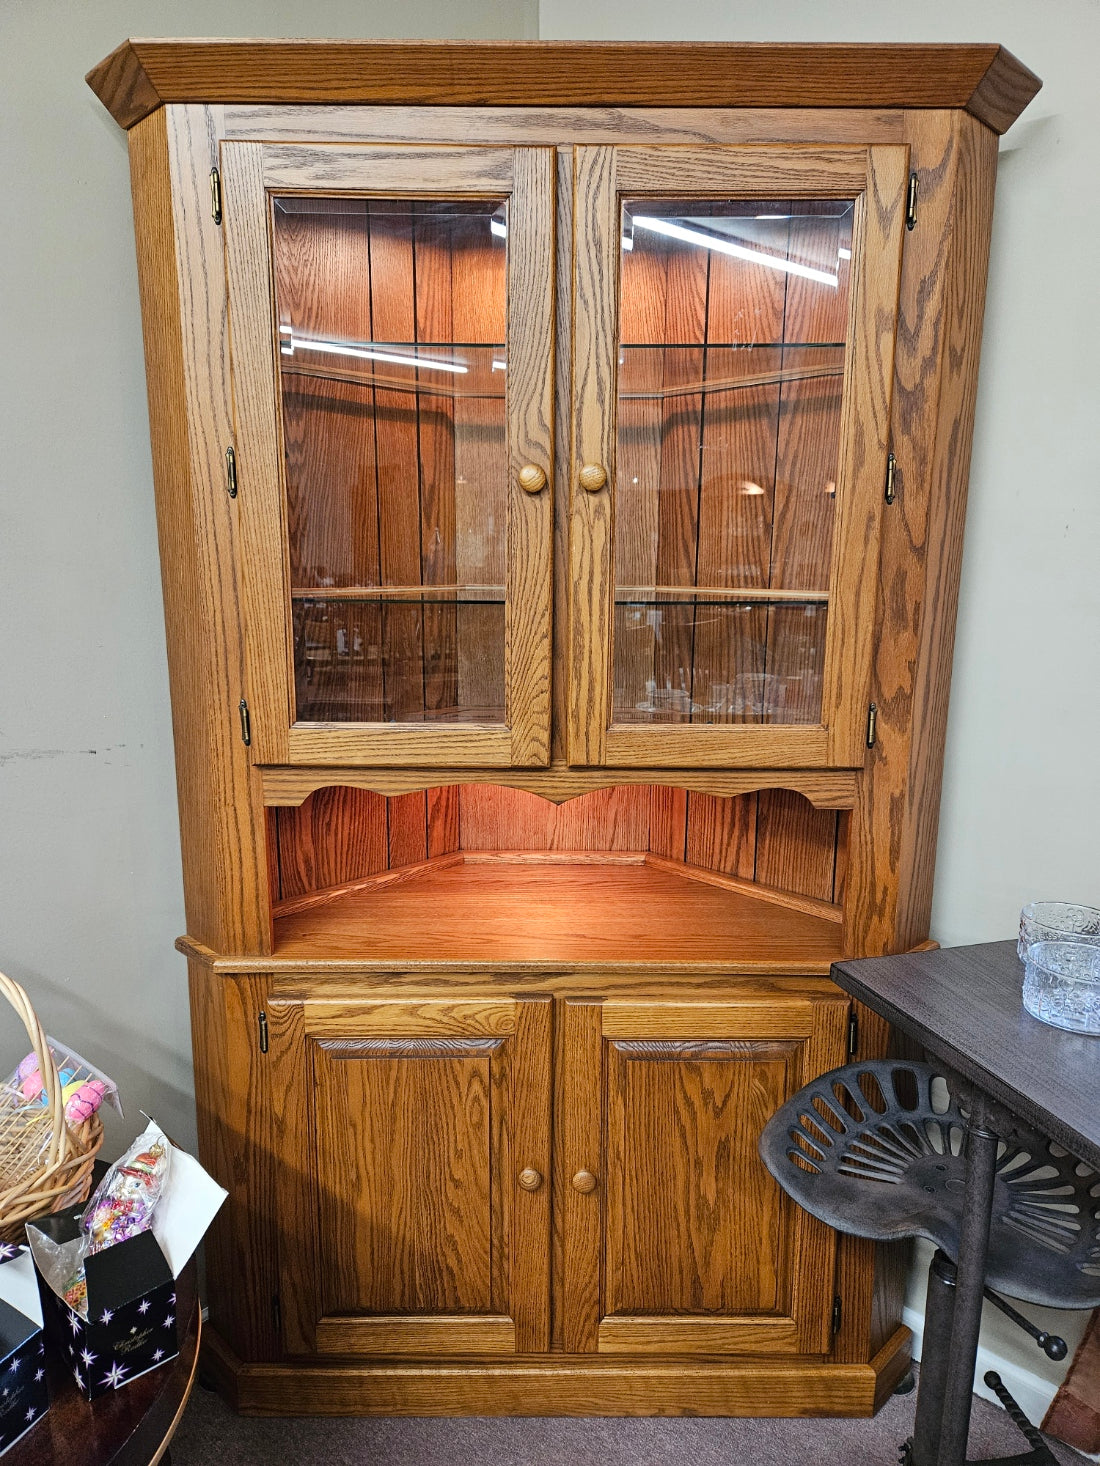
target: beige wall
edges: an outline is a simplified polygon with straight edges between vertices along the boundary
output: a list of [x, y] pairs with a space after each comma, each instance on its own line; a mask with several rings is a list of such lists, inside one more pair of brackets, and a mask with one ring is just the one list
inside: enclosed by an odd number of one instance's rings
[[[183, 923], [170, 717], [125, 136], [82, 81], [85, 72], [128, 35], [386, 35], [398, 24], [404, 36], [535, 37], [537, 0], [404, 0], [401, 5], [328, 0], [180, 0], [0, 0], [0, 198], [0, 662], [0, 968], [27, 986], [49, 1030], [81, 1047], [121, 1082], [131, 1121], [108, 1135], [116, 1147], [131, 1136], [144, 1108], [184, 1142], [193, 1140], [194, 1126], [185, 966], [171, 946]], [[27, 1047], [0, 1010], [0, 1063], [19, 1059]]]

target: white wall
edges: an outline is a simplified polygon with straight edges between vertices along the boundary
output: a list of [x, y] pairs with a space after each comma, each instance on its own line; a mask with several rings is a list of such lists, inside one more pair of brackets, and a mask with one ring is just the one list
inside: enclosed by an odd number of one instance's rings
[[[193, 1142], [194, 1124], [185, 966], [171, 944], [184, 929], [169, 705], [128, 170], [126, 138], [83, 82], [84, 73], [128, 35], [387, 35], [396, 25], [392, 4], [335, 0], [213, 0], [0, 0], [0, 540], [0, 969], [26, 985], [48, 1029], [77, 1046], [120, 1080], [132, 1123], [108, 1134], [117, 1149], [149, 1110], [182, 1142]], [[402, 0], [398, 24], [404, 36], [533, 38], [537, 25], [536, 0]], [[27, 1048], [0, 1001], [0, 1069]]]
[[540, 0], [540, 35], [545, 38], [651, 40], [998, 41], [1044, 78], [1044, 89], [1002, 141], [949, 725], [932, 930], [946, 946], [1010, 937], [1025, 901], [1054, 898], [1100, 904], [1100, 295], [1097, 283], [1100, 219], [1096, 173], [1096, 59], [1100, 52], [1100, 7], [1095, 0], [920, 0], [787, 0], [763, 5], [737, 0], [599, 0]]

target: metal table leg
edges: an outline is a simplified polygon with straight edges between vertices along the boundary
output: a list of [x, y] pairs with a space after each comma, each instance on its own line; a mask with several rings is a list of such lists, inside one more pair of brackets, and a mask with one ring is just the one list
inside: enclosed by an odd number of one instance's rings
[[967, 1131], [967, 1165], [948, 1376], [946, 1382], [937, 1466], [965, 1466], [973, 1383], [981, 1321], [983, 1294], [999, 1138], [990, 1125], [989, 1107], [985, 1096], [975, 1091]]

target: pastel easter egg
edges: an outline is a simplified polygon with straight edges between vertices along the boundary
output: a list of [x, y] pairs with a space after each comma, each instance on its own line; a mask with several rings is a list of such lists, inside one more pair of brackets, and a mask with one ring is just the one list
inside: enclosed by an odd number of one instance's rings
[[44, 1085], [41, 1073], [36, 1069], [24, 1079], [21, 1086], [21, 1091], [28, 1102], [35, 1102], [43, 1093]]
[[69, 1124], [78, 1125], [87, 1120], [98, 1108], [106, 1092], [106, 1086], [102, 1081], [94, 1079], [69, 1085], [66, 1090], [65, 1118]]
[[39, 1069], [39, 1063], [37, 1055], [33, 1051], [24, 1057], [18, 1066], [15, 1078], [20, 1084], [33, 1074], [37, 1073]]

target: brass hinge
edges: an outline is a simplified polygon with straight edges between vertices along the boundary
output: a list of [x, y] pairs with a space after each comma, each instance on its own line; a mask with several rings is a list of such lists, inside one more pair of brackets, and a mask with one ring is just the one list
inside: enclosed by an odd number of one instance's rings
[[912, 172], [909, 177], [906, 202], [906, 228], [911, 231], [915, 227], [918, 189], [919, 185], [917, 172]]
[[895, 502], [896, 494], [896, 457], [892, 451], [888, 453], [887, 460], [884, 494], [886, 504], [890, 505]]
[[831, 1321], [832, 1334], [835, 1336], [840, 1333], [842, 1322], [842, 1301], [840, 1295], [835, 1295], [833, 1303]]
[[878, 711], [876, 702], [870, 702], [868, 712], [866, 735], [866, 745], [868, 749], [873, 748], [876, 742], [877, 728], [877, 715]]
[[258, 1015], [259, 1043], [261, 1053], [267, 1053], [269, 1046], [268, 1022], [266, 1012], [261, 1009]]
[[210, 169], [211, 212], [214, 223], [219, 226], [222, 222], [222, 190], [220, 172], [216, 166]]
[[853, 1011], [850, 1015], [848, 1026], [848, 1053], [849, 1057], [853, 1057], [857, 1051], [859, 1039], [859, 1021], [857, 1013]]
[[236, 499], [238, 492], [238, 484], [235, 451], [233, 446], [228, 446], [225, 450], [227, 485], [228, 496], [232, 499]]
[[251, 734], [250, 711], [246, 700], [242, 697], [238, 706], [242, 741], [246, 747], [251, 745]]

